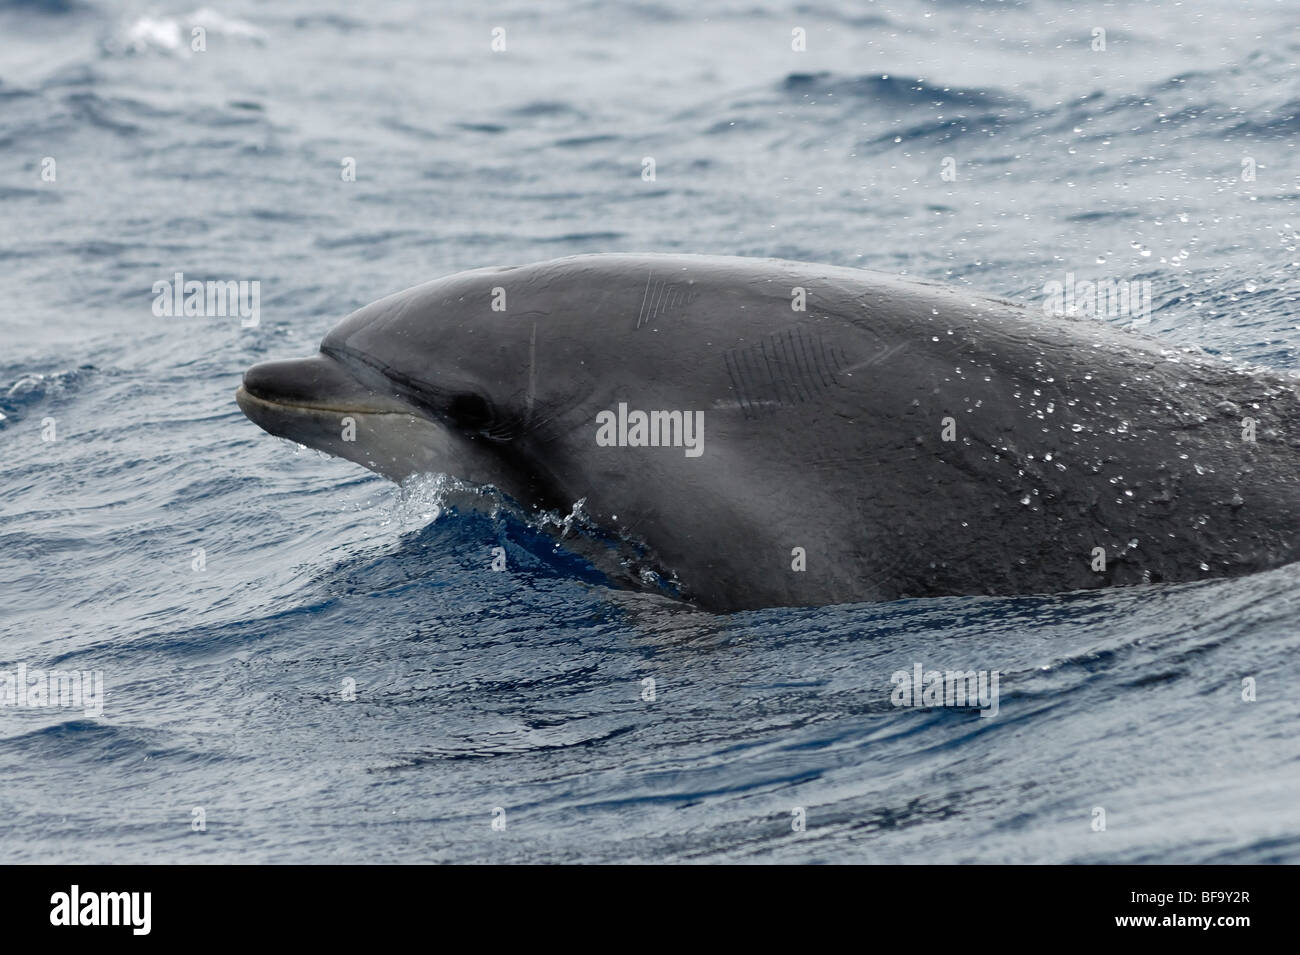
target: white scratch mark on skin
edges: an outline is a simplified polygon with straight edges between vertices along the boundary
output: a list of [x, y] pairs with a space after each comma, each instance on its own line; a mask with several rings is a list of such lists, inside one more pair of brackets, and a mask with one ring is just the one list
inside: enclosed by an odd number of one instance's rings
[[659, 312], [659, 308], [663, 301], [665, 291], [668, 285], [666, 280], [658, 286], [656, 298], [651, 316], [651, 320], [657, 319]]
[[737, 400], [716, 399], [712, 404], [712, 408], [719, 410], [745, 410], [752, 407], [768, 407], [777, 408], [782, 407], [783, 403], [777, 400], [764, 399], [744, 402]]
[[906, 347], [906, 343], [902, 343], [897, 345], [887, 347], [875, 356], [864, 361], [855, 364], [846, 368], [840, 369], [836, 374], [849, 374], [856, 370], [881, 362], [900, 351]]
[[650, 271], [647, 280], [646, 288], [643, 294], [643, 300], [639, 313], [636, 327], [639, 329], [642, 325], [648, 293], [653, 277], [653, 271]]
[[536, 340], [537, 322], [533, 321], [530, 336], [530, 363], [527, 399], [528, 423], [531, 424], [533, 416], [536, 382]]

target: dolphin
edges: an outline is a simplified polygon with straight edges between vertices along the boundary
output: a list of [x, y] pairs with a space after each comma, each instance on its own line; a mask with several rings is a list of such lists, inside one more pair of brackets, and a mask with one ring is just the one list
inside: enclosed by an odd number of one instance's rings
[[[526, 512], [568, 512], [576, 503], [604, 535], [610, 566], [627, 567], [625, 544], [677, 595], [713, 612], [947, 595], [1047, 593], [1247, 574], [1295, 561], [1300, 540], [1300, 409], [1293, 378], [1162, 343], [1097, 319], [1053, 315], [969, 290], [858, 269], [770, 259], [664, 254], [598, 254], [453, 274], [382, 299], [351, 314], [326, 335], [314, 357], [254, 365], [235, 395], [246, 416], [266, 431], [353, 461], [393, 479], [430, 471], [499, 490]], [[636, 587], [640, 572], [612, 577]]]

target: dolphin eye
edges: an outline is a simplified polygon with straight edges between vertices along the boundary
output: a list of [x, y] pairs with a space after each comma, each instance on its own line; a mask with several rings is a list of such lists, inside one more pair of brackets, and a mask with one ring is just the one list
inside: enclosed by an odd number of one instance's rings
[[482, 396], [472, 393], [462, 393], [453, 397], [448, 407], [448, 415], [457, 426], [466, 430], [482, 430], [491, 423], [493, 416], [489, 404]]

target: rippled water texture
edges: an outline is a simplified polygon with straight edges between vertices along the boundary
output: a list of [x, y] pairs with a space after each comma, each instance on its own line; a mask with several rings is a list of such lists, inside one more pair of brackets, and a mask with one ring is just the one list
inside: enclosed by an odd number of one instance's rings
[[[436, 861], [1297, 862], [1300, 853], [1296, 567], [1231, 581], [1052, 597], [947, 599], [711, 616], [660, 599], [617, 592], [508, 511], [459, 506], [430, 481], [401, 490], [362, 470], [261, 434], [231, 398], [243, 368], [260, 359], [308, 354], [336, 319], [384, 294], [461, 269], [596, 251], [677, 251], [778, 256], [930, 277], [1037, 304], [1044, 284], [1075, 276], [1152, 282], [1152, 334], [1250, 363], [1297, 366], [1297, 15], [1293, 3], [961, 3], [719, 4], [705, 21], [699, 3], [350, 4], [227, 0], [205, 11], [181, 3], [0, 2], [0, 665], [103, 671], [104, 715], [61, 708], [0, 708], [0, 846], [9, 861]], [[914, 665], [1000, 670], [1000, 715], [892, 707], [890, 674]], [[173, 276], [261, 281], [261, 323], [154, 317], [151, 286]], [[512, 572], [484, 572], [486, 552], [505, 546]], [[190, 51], [193, 27], [206, 29], [206, 52]], [[807, 30], [807, 52], [791, 51], [793, 28]], [[507, 51], [490, 51], [495, 26], [506, 28]], [[1242, 701], [1243, 678], [1256, 680], [1257, 702]]]

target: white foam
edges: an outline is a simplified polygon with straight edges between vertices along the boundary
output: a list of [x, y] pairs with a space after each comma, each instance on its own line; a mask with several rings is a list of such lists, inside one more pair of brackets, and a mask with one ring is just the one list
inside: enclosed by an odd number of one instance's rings
[[191, 44], [195, 28], [202, 28], [208, 37], [219, 36], [261, 43], [268, 42], [269, 36], [266, 31], [249, 22], [228, 17], [209, 7], [204, 7], [190, 13], [173, 16], [143, 16], [136, 19], [123, 30], [117, 40], [108, 44], [109, 48], [127, 53], [162, 52], [187, 58], [194, 55]]

